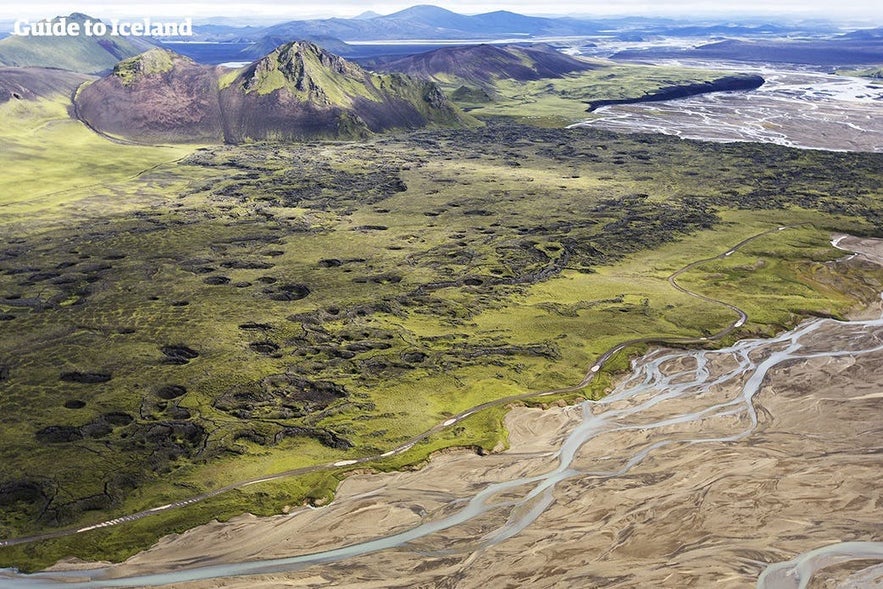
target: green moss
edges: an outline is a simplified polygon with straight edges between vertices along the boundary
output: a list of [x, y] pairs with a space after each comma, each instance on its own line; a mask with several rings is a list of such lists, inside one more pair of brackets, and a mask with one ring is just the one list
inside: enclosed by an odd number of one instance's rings
[[861, 77], [877, 79], [883, 79], [883, 66], [879, 67], [873, 67], [857, 69], [839, 69], [835, 71], [839, 75], [857, 77]]
[[710, 81], [732, 72], [666, 66], [624, 65], [606, 61], [597, 60], [595, 69], [559, 78], [522, 82], [499, 80], [495, 82], [490, 93], [494, 100], [489, 101], [474, 93], [456, 94], [461, 83], [454, 81], [443, 86], [452, 99], [469, 110], [470, 114], [483, 117], [494, 116], [512, 117], [522, 122], [544, 126], [560, 126], [585, 120], [592, 117], [587, 111], [587, 103], [598, 100], [632, 98], [644, 96], [665, 87], [694, 82]]
[[121, 61], [113, 68], [113, 74], [120, 79], [121, 84], [128, 86], [145, 76], [157, 75], [171, 71], [174, 66], [175, 53], [161, 49], [153, 49], [135, 57]]

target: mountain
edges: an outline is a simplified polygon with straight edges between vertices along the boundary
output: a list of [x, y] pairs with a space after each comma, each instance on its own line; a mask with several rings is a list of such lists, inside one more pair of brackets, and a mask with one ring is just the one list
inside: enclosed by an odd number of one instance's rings
[[81, 119], [97, 131], [141, 141], [188, 142], [237, 142], [266, 139], [284, 140], [356, 138], [393, 129], [409, 129], [432, 125], [460, 125], [465, 120], [434, 84], [399, 74], [373, 74], [309, 42], [293, 42], [281, 46], [241, 71], [199, 64], [167, 50], [156, 49], [121, 63], [107, 76], [81, 89], [76, 98], [77, 111]]
[[175, 37], [163, 37], [162, 41], [210, 42], [215, 43], [246, 42], [246, 39], [262, 30], [264, 27], [250, 26], [236, 26], [220, 24], [200, 24], [192, 26], [192, 35]]
[[238, 142], [250, 138], [299, 139], [319, 136], [332, 138], [359, 137], [396, 128], [418, 128], [430, 124], [449, 125], [462, 124], [462, 117], [433, 83], [398, 74], [376, 75], [309, 42], [293, 42], [282, 46], [242, 71], [220, 92], [227, 125], [225, 136], [228, 141]]
[[883, 27], [876, 27], [878, 28], [862, 29], [843, 34], [840, 38], [861, 41], [874, 41], [878, 42], [883, 41]]
[[25, 36], [11, 36], [0, 40], [0, 65], [23, 67], [29, 66], [58, 68], [83, 73], [99, 73], [108, 71], [119, 61], [139, 54], [156, 46], [153, 42], [146, 38], [114, 36], [107, 34], [103, 36], [86, 36], [83, 25], [88, 19], [95, 23], [99, 20], [80, 13], [74, 13], [66, 17], [57, 17], [49, 21], [54, 23], [64, 19], [69, 23], [80, 23], [80, 34], [76, 36], [39, 37]]
[[316, 20], [296, 20], [269, 27], [254, 36], [254, 40], [267, 35], [290, 39], [311, 38], [318, 36], [336, 37], [348, 42], [369, 40], [448, 39], [480, 39], [498, 35], [538, 36], [593, 34], [599, 32], [599, 24], [591, 22], [565, 18], [549, 18], [529, 17], [506, 11], [498, 11], [475, 15], [463, 15], [432, 5], [418, 5], [384, 16], [362, 16], [352, 19], [335, 18]]
[[376, 70], [398, 72], [438, 82], [471, 84], [487, 88], [496, 79], [509, 79], [524, 81], [546, 78], [558, 78], [570, 73], [594, 69], [594, 65], [564, 54], [545, 44], [519, 45], [480, 45], [448, 47], [373, 65]]
[[223, 137], [218, 91], [218, 74], [216, 68], [202, 65], [170, 51], [157, 48], [119, 63], [110, 74], [82, 88], [77, 95], [75, 102], [78, 116], [92, 128], [107, 134], [151, 142], [182, 140], [189, 142], [216, 142]]
[[[269, 35], [261, 38], [248, 47], [242, 50], [240, 54], [243, 60], [252, 60], [259, 59], [267, 55], [278, 47], [292, 40], [277, 36]], [[311, 42], [317, 45], [326, 51], [338, 55], [349, 55], [354, 48], [336, 37], [317, 35], [304, 39], [298, 39]]]

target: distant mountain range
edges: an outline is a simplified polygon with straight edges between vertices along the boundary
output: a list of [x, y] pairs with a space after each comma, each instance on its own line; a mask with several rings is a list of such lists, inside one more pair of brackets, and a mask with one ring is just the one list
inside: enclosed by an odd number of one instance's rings
[[823, 40], [750, 40], [728, 39], [689, 48], [673, 48], [669, 47], [622, 51], [614, 54], [612, 59], [646, 60], [675, 59], [722, 60], [769, 63], [784, 63], [826, 66], [861, 65], [883, 63], [883, 39], [861, 37], [857, 39], [849, 37], [842, 37], [837, 39]]
[[163, 49], [156, 49], [118, 64], [110, 74], [82, 88], [76, 96], [76, 110], [80, 118], [97, 131], [138, 141], [163, 142], [237, 142], [266, 139], [284, 140], [357, 138], [392, 129], [409, 129], [432, 125], [452, 126], [464, 124], [467, 118], [451, 105], [435, 84], [400, 74], [373, 74], [308, 42], [293, 42], [281, 46], [246, 68], [235, 70], [203, 65]]
[[294, 38], [311, 38], [315, 36], [333, 37], [347, 41], [435, 39], [486, 39], [492, 36], [520, 36], [525, 38], [541, 36], [557, 36], [595, 34], [600, 31], [598, 23], [568, 18], [550, 18], [530, 17], [506, 11], [498, 11], [470, 16], [459, 14], [436, 6], [419, 5], [388, 15], [350, 19], [336, 18], [313, 20], [296, 20], [265, 28], [248, 36], [254, 40], [267, 36]]
[[[196, 43], [175, 46], [175, 50], [201, 62], [250, 61], [260, 58], [282, 44], [293, 41], [310, 41], [337, 55], [363, 59], [386, 54], [411, 55], [423, 51], [414, 41], [433, 40], [440, 42], [511, 39], [529, 42], [538, 38], [589, 37], [638, 42], [666, 37], [690, 37], [719, 38], [719, 42], [687, 50], [676, 48], [659, 48], [643, 51], [629, 50], [614, 56], [622, 59], [701, 58], [839, 65], [877, 63], [882, 62], [883, 29], [864, 29], [842, 34], [831, 25], [815, 24], [788, 25], [759, 22], [685, 22], [668, 19], [631, 17], [589, 20], [585, 19], [531, 17], [507, 11], [497, 11], [474, 15], [463, 15], [432, 5], [418, 5], [387, 15], [364, 13], [356, 17], [288, 21], [267, 27], [235, 27], [225, 22], [195, 25], [195, 36], [162, 41], [202, 41], [220, 44], [206, 47]], [[120, 60], [132, 57], [160, 44], [160, 40], [132, 37], [11, 37], [0, 39], [0, 65], [54, 67], [90, 73], [107, 72]], [[809, 35], [815, 39], [810, 41], [782, 41], [788, 38]], [[66, 17], [75, 22], [89, 18], [80, 13]], [[381, 44], [365, 45], [364, 41], [377, 41]], [[404, 45], [397, 46], [391, 41], [401, 41]]]

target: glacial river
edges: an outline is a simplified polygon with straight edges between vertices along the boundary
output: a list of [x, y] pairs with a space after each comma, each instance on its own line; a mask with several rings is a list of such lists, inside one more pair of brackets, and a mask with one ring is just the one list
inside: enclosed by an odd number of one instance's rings
[[675, 64], [760, 74], [767, 82], [754, 91], [721, 92], [662, 102], [609, 106], [598, 109], [593, 118], [573, 126], [595, 127], [615, 131], [661, 133], [692, 139], [726, 142], [737, 141], [769, 142], [787, 146], [842, 151], [883, 152], [883, 81], [870, 79], [841, 76], [808, 70], [788, 70], [778, 66], [759, 67], [755, 64], [720, 62], [673, 63]]
[[[154, 586], [233, 576], [287, 572], [395, 548], [491, 514], [501, 515], [490, 529], [485, 529], [473, 550], [481, 550], [501, 544], [528, 528], [555, 502], [556, 487], [566, 481], [614, 479], [627, 476], [638, 464], [673, 448], [707, 447], [718, 453], [735, 444], [749, 443], [759, 424], [756, 398], [770, 372], [806, 360], [856, 359], [883, 351], [883, 318], [871, 320], [840, 322], [828, 319], [811, 320], [772, 339], [748, 339], [719, 351], [659, 350], [633, 362], [633, 371], [605, 399], [585, 402], [580, 406], [581, 418], [553, 455], [548, 472], [488, 484], [472, 496], [447, 507], [442, 514], [408, 530], [331, 550], [288, 557], [236, 562], [120, 578], [114, 568], [20, 575], [8, 570], [0, 571], [0, 586], [10, 589], [26, 588]], [[819, 569], [849, 561], [883, 561], [883, 542], [857, 541], [825, 545], [787, 562], [770, 566], [757, 581], [760, 589], [794, 589], [805, 587]], [[630, 434], [628, 445], [601, 457], [596, 451], [606, 437]], [[879, 565], [852, 574], [853, 581], [881, 576]]]

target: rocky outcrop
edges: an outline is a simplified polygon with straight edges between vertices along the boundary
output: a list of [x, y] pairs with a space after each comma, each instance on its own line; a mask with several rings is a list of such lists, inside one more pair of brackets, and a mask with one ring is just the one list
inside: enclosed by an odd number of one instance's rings
[[723, 77], [712, 81], [692, 83], [666, 87], [640, 97], [631, 98], [590, 101], [587, 111], [591, 112], [603, 106], [663, 101], [688, 97], [713, 92], [748, 90], [753, 90], [763, 85], [766, 81], [759, 75], [736, 75]]

